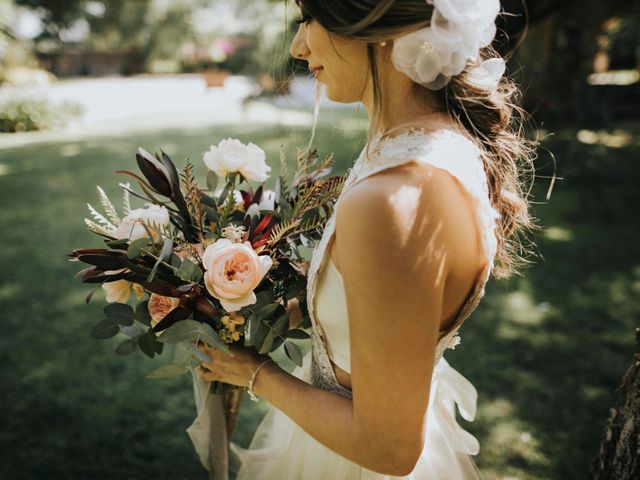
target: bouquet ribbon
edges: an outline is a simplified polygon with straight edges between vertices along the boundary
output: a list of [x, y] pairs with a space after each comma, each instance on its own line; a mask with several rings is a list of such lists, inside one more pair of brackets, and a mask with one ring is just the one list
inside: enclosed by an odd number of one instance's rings
[[229, 462], [229, 443], [223, 399], [223, 395], [212, 394], [210, 390], [210, 382], [199, 377], [194, 368], [189, 368], [192, 375], [194, 396], [197, 413], [195, 420], [186, 430], [204, 468], [209, 471], [209, 480], [228, 480]]

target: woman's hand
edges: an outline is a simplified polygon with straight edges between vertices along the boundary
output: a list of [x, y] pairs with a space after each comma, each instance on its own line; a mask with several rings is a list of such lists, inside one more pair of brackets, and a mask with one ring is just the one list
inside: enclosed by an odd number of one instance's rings
[[289, 329], [293, 329], [297, 327], [301, 323], [303, 319], [303, 314], [300, 307], [298, 298], [294, 297], [288, 301], [286, 309], [289, 313]]
[[247, 387], [253, 374], [262, 361], [269, 357], [265, 355], [260, 355], [252, 348], [234, 345], [229, 346], [229, 350], [230, 354], [201, 342], [198, 342], [197, 348], [209, 356], [213, 360], [210, 362], [203, 362], [195, 369], [200, 377], [207, 381], [218, 381], [243, 387]]

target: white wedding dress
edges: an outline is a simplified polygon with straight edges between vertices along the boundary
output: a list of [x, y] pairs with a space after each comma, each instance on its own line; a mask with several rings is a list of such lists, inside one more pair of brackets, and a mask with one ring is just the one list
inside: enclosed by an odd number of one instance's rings
[[[424, 449], [413, 473], [403, 477], [384, 475], [362, 467], [320, 443], [300, 427], [284, 413], [271, 405], [256, 431], [249, 447], [245, 449], [232, 442], [230, 452], [240, 466], [235, 480], [378, 480], [398, 478], [417, 480], [456, 480], [479, 479], [479, 472], [471, 456], [479, 453], [479, 443], [475, 437], [457, 424], [455, 407], [466, 421], [473, 421], [476, 411], [477, 391], [469, 381], [449, 365], [443, 356], [444, 351], [459, 344], [458, 328], [476, 307], [485, 292], [485, 286], [493, 267], [497, 244], [494, 232], [498, 212], [490, 205], [486, 176], [479, 151], [471, 141], [459, 133], [446, 129], [427, 132], [413, 130], [391, 138], [375, 138], [372, 142], [369, 156], [365, 156], [366, 146], [349, 172], [343, 191], [369, 175], [414, 160], [427, 163], [446, 170], [457, 179], [474, 200], [485, 254], [488, 261], [483, 273], [448, 331], [440, 332], [429, 398]], [[319, 388], [351, 398], [352, 392], [338, 383], [330, 360], [349, 372], [349, 332], [342, 279], [326, 251], [334, 230], [338, 200], [333, 214], [328, 220], [321, 239], [314, 250], [308, 273], [307, 304], [312, 323], [311, 339], [312, 347], [303, 360], [303, 365], [291, 372], [297, 377]], [[192, 428], [203, 425], [196, 420], [189, 433], [198, 451], [206, 452], [211, 433], [205, 428]]]

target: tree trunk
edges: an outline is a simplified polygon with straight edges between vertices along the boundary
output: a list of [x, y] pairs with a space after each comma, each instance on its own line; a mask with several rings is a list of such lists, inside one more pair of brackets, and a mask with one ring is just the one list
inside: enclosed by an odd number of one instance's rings
[[633, 362], [624, 376], [621, 385], [616, 391], [620, 394], [614, 406], [610, 411], [610, 416], [605, 427], [604, 437], [597, 457], [593, 460], [589, 480], [635, 480], [640, 478], [640, 327], [636, 327], [636, 338], [638, 345], [638, 352], [634, 355]]

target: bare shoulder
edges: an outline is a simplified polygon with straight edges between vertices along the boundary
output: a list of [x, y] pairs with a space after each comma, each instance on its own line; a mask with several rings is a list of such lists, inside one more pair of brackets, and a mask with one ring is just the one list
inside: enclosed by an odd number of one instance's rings
[[473, 200], [457, 178], [446, 170], [424, 162], [409, 161], [399, 166], [389, 168], [363, 179], [351, 188], [341, 197], [336, 219], [338, 234], [338, 255], [342, 257], [352, 254], [343, 248], [374, 237], [379, 248], [385, 250], [401, 248], [404, 255], [424, 254], [425, 244], [430, 243], [446, 250], [447, 257], [468, 263], [476, 264], [479, 242]]

